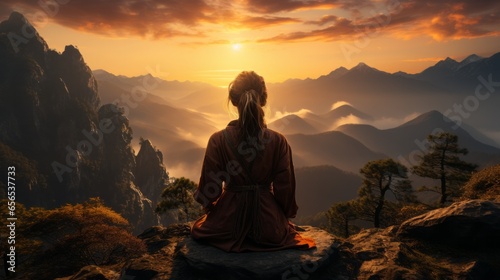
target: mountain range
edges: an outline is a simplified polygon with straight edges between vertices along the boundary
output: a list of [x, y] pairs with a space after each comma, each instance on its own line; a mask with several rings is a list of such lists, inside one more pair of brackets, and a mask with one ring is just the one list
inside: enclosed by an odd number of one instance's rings
[[[440, 79], [431, 79], [443, 72], [442, 77], [447, 76], [474, 84], [473, 75], [482, 75], [487, 79], [491, 64], [496, 62], [498, 54], [487, 58], [471, 56], [458, 63], [448, 58], [441, 61], [418, 74], [408, 74], [400, 72], [392, 74], [381, 71], [362, 63], [351, 69], [341, 67], [324, 76], [314, 79], [293, 79], [277, 84], [268, 84], [270, 108], [267, 112], [270, 120], [268, 127], [285, 134], [293, 150], [294, 162], [298, 168], [307, 168], [326, 175], [324, 165], [356, 174], [367, 161], [388, 157], [393, 157], [411, 165], [416, 163], [415, 154], [421, 152], [426, 136], [438, 128], [457, 134], [461, 145], [468, 148], [470, 152], [466, 159], [486, 167], [500, 161], [499, 143], [489, 137], [488, 131], [500, 131], [497, 123], [491, 117], [491, 108], [498, 97], [494, 94], [476, 110], [470, 113], [470, 117], [457, 120], [457, 113], [446, 111], [453, 108], [455, 102], [464, 102], [468, 95], [465, 89], [455, 92]], [[165, 164], [172, 175], [189, 177], [197, 181], [206, 140], [210, 134], [223, 127], [231, 118], [225, 109], [226, 90], [199, 83], [161, 80], [159, 86], [141, 103], [130, 111], [130, 123], [135, 135], [150, 139], [165, 153]], [[101, 100], [111, 102], [141, 83], [144, 76], [130, 78], [114, 75], [99, 69], [94, 74], [99, 85]], [[316, 204], [305, 201], [299, 216], [313, 214], [310, 209], [321, 208], [324, 212], [340, 195], [326, 196], [325, 202]], [[310, 189], [311, 172], [297, 172], [298, 192]], [[338, 191], [339, 185], [316, 184], [316, 193], [326, 193]], [[353, 196], [358, 188], [350, 184]], [[444, 108], [447, 116], [439, 111], [439, 107]], [[464, 78], [465, 73], [472, 73], [468, 79]], [[282, 111], [275, 103], [285, 106]], [[339, 179], [344, 177], [332, 171]], [[308, 92], [305, 96], [299, 92]]]
[[[397, 118], [402, 119], [412, 113], [423, 113], [433, 110], [437, 110], [450, 117], [461, 118], [474, 127], [488, 131], [499, 131], [498, 123], [490, 116], [495, 115], [497, 106], [500, 102], [500, 95], [496, 94], [500, 77], [500, 52], [489, 57], [483, 58], [473, 55], [460, 62], [447, 58], [417, 74], [409, 74], [398, 72], [391, 74], [371, 67], [362, 62], [348, 70], [342, 67], [316, 79], [294, 79], [279, 83], [269, 85], [269, 98], [273, 111], [282, 111], [295, 112], [306, 109], [321, 114], [329, 111], [334, 103], [344, 101], [375, 118]], [[476, 97], [476, 87], [480, 87], [481, 100]]]
[[[0, 24], [0, 115], [0, 150], [8, 159], [17, 160], [33, 174], [21, 191], [29, 204], [53, 207], [70, 202], [79, 202], [96, 195], [104, 197], [114, 209], [140, 224], [145, 224], [145, 216], [154, 217], [153, 204], [169, 176], [176, 177], [184, 176], [196, 181], [199, 176], [205, 146], [210, 135], [223, 127], [234, 117], [225, 108], [227, 97], [226, 90], [203, 83], [193, 82], [166, 81], [149, 75], [134, 77], [118, 76], [102, 70], [90, 71], [77, 47], [67, 46], [62, 53], [50, 49], [39, 33], [16, 53], [6, 34], [19, 31], [28, 22], [21, 14], [13, 13], [9, 19]], [[467, 159], [484, 167], [500, 161], [499, 139], [491, 139], [491, 135], [500, 134], [496, 117], [499, 101], [495, 81], [499, 81], [499, 52], [489, 57], [470, 56], [459, 63], [448, 58], [417, 74], [383, 72], [362, 63], [350, 69], [342, 67], [316, 79], [293, 79], [280, 83], [268, 83], [269, 107], [266, 112], [270, 128], [285, 134], [292, 148], [297, 172], [297, 190], [302, 204], [300, 216], [326, 210], [332, 203], [353, 197], [360, 178], [356, 175], [366, 162], [391, 156], [409, 165], [414, 164], [413, 155], [426, 150], [424, 140], [428, 134], [441, 130], [459, 135], [459, 144], [470, 151]], [[96, 136], [103, 121], [109, 120], [118, 129], [102, 137], [103, 144], [90, 151], [86, 135]], [[75, 166], [61, 180], [51, 168], [54, 162], [66, 162], [73, 157]], [[324, 196], [316, 204], [310, 194]], [[481, 96], [474, 93], [479, 84], [482, 88]], [[146, 81], [155, 81], [154, 86], [144, 87]], [[143, 179], [153, 177], [153, 182]]]

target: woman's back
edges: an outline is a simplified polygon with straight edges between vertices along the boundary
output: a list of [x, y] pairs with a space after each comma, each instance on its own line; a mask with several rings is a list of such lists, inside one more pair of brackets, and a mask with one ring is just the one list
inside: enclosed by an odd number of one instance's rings
[[[296, 216], [297, 206], [295, 200], [295, 180], [291, 149], [282, 135], [258, 123], [260, 117], [254, 118], [255, 122], [250, 127], [245, 127], [245, 121], [240, 118], [246, 113], [239, 107], [240, 119], [229, 123], [227, 128], [212, 135], [207, 146], [199, 185], [194, 198], [204, 206], [206, 214], [196, 221], [192, 229], [192, 236], [197, 239], [204, 240], [217, 247], [226, 251], [267, 251], [294, 247], [305, 248], [314, 247], [314, 241], [302, 238], [287, 220]], [[254, 107], [253, 112], [249, 109], [248, 114], [259, 114]], [[259, 103], [259, 107], [266, 103], [254, 97]], [[248, 99], [244, 102], [248, 106]]]

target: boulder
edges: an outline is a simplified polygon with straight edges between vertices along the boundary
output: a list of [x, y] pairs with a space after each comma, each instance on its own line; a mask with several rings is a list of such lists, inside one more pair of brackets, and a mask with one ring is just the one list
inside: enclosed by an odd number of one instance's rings
[[120, 279], [143, 279], [145, 280], [150, 279], [154, 279], [159, 273], [160, 268], [161, 270], [161, 265], [156, 258], [150, 255], [145, 255], [140, 258], [129, 260], [123, 268], [121, 272]]
[[302, 250], [292, 249], [269, 252], [228, 253], [213, 247], [199, 243], [191, 238], [187, 238], [179, 244], [180, 247], [176, 257], [185, 259], [190, 269], [195, 270], [205, 279], [314, 279], [314, 275], [318, 273], [324, 265], [329, 263], [338, 253], [337, 249], [340, 244], [332, 235], [320, 229], [307, 226], [301, 234], [304, 236], [312, 238], [316, 241], [317, 248], [309, 250]]
[[146, 244], [148, 252], [152, 254], [156, 253], [177, 240], [172, 240], [173, 237], [182, 238], [190, 235], [190, 224], [173, 224], [166, 228], [159, 226], [154, 226], [145, 230], [143, 233], [138, 236]]
[[410, 238], [431, 241], [459, 247], [475, 248], [479, 247], [484, 248], [500, 248], [500, 204], [491, 201], [483, 200], [469, 200], [454, 203], [446, 208], [437, 209], [413, 218], [404, 222], [400, 227], [397, 233], [399, 237]]
[[390, 227], [386, 229], [379, 229], [375, 228], [363, 230], [359, 233], [351, 237], [347, 241], [352, 244], [350, 249], [356, 259], [360, 261], [358, 272], [357, 279], [427, 279], [418, 272], [402, 265], [405, 260], [415, 257], [415, 252], [407, 245], [399, 241], [395, 236], [396, 227]]

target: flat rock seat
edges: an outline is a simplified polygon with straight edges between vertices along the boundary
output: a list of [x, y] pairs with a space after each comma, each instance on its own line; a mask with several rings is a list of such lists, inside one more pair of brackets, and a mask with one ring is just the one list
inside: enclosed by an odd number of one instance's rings
[[228, 253], [214, 247], [199, 242], [191, 238], [187, 238], [180, 244], [180, 248], [178, 252], [178, 257], [185, 258], [189, 266], [193, 269], [204, 275], [214, 279], [309, 279], [326, 264], [339, 253], [337, 247], [341, 244], [335, 240], [334, 236], [321, 229], [304, 225], [301, 235], [314, 239], [318, 248], [307, 250], [290, 249], [268, 252], [258, 252]]

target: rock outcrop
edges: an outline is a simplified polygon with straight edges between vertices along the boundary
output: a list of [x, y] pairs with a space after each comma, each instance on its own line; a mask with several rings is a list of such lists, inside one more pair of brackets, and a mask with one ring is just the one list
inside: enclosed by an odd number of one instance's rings
[[400, 227], [397, 234], [401, 237], [408, 237], [414, 239], [424, 240], [439, 243], [445, 243], [455, 247], [476, 248], [500, 248], [500, 203], [484, 200], [469, 200], [455, 203], [445, 208], [437, 209], [405, 221]]
[[[366, 229], [347, 239], [339, 239], [317, 228], [305, 226], [302, 234], [314, 238], [319, 246], [316, 250], [288, 250], [271, 252], [228, 253], [190, 239], [190, 224], [177, 224], [166, 228], [158, 226], [150, 228], [139, 236], [146, 244], [149, 253], [121, 264], [103, 268], [87, 267], [75, 275], [102, 275], [102, 279], [115, 279], [105, 275], [115, 275], [110, 270], [120, 274], [120, 279], [168, 279], [197, 280], [226, 279], [318, 279], [324, 280], [371, 279], [412, 279], [416, 280], [435, 279], [500, 279], [500, 269], [497, 264], [500, 256], [498, 247], [482, 248], [463, 248], [444, 242], [437, 243], [416, 235], [412, 236], [403, 234], [405, 227], [412, 223], [412, 229], [428, 226], [423, 222], [419, 227], [414, 221], [421, 220], [428, 215], [432, 217], [440, 216], [442, 218], [430, 221], [435, 226], [446, 225], [449, 218], [462, 214], [467, 216], [479, 226], [484, 219], [491, 221], [489, 225], [498, 224], [500, 213], [496, 212], [498, 205], [475, 200], [459, 202], [448, 207], [435, 210], [405, 222], [406, 226], [393, 226], [383, 229]], [[473, 239], [476, 233], [465, 230], [461, 235]], [[64, 279], [95, 279], [93, 278], [72, 278], [68, 277]]]
[[295, 279], [298, 277], [303, 279], [312, 277], [334, 258], [338, 252], [337, 247], [340, 245], [331, 234], [317, 228], [309, 227], [303, 227], [304, 231], [300, 233], [304, 236], [312, 238], [316, 241], [317, 248], [305, 251], [292, 249], [273, 252], [254, 252], [238, 254], [232, 253], [227, 253], [216, 248], [202, 244], [190, 238], [186, 238], [179, 246], [178, 257], [184, 259], [192, 270], [196, 270], [200, 274], [210, 276], [211, 279]]
[[168, 185], [169, 177], [163, 164], [163, 154], [157, 149], [153, 145], [149, 140], [146, 139], [141, 141], [140, 145], [140, 149], [135, 159], [136, 163], [134, 174], [136, 184], [145, 196], [149, 197], [155, 206], [160, 200], [163, 189]]
[[[101, 107], [97, 83], [78, 48], [69, 44], [62, 53], [52, 50], [22, 14], [13, 12], [7, 20], [0, 23], [0, 143], [2, 143], [1, 156], [9, 155], [0, 159], [5, 166], [17, 162], [19, 170], [30, 170], [33, 180], [21, 185], [16, 189], [18, 201], [29, 207], [34, 206], [53, 208], [68, 203], [80, 203], [92, 197], [101, 197], [105, 204], [128, 219], [137, 233], [151, 226], [158, 224], [158, 217], [154, 212], [155, 202], [141, 192], [142, 183], [138, 185], [135, 181], [136, 158], [131, 147], [132, 131], [124, 112], [114, 105], [106, 104]], [[161, 173], [160, 168], [166, 174], [163, 165], [149, 167]], [[4, 179], [0, 179], [0, 186], [5, 185]]]
[[354, 255], [356, 259], [360, 262], [357, 278], [360, 279], [425, 279], [425, 277], [418, 272], [412, 269], [404, 267], [402, 264], [406, 259], [417, 257], [415, 253], [410, 246], [398, 240], [395, 236], [396, 227], [390, 227], [384, 230], [376, 229], [372, 229], [364, 230], [348, 239], [350, 250]]

